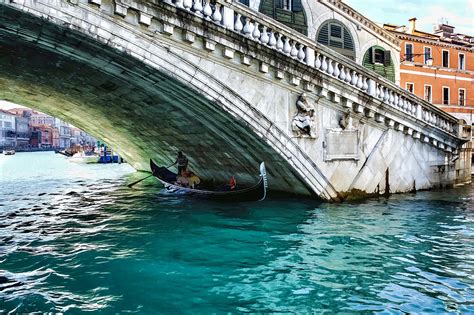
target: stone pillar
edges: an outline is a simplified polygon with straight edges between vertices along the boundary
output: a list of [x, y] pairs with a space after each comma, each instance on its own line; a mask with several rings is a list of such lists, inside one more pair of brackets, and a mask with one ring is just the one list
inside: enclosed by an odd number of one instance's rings
[[376, 82], [372, 79], [369, 78], [368, 81], [368, 94], [374, 97], [376, 97]]
[[305, 50], [305, 62], [308, 66], [313, 67], [314, 67], [315, 63], [315, 53], [314, 49], [310, 48], [311, 47], [306, 47]]
[[422, 106], [420, 104], [416, 104], [416, 118], [420, 120], [422, 120]]
[[232, 30], [234, 30], [234, 10], [225, 6], [223, 6], [223, 24], [225, 28]]

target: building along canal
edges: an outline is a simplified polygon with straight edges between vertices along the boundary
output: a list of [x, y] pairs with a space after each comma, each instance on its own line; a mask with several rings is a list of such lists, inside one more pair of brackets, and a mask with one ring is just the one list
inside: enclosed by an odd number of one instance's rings
[[453, 313], [474, 313], [474, 192], [472, 185], [450, 190], [420, 192], [367, 200], [362, 202], [336, 204], [294, 199], [270, 199], [256, 203], [229, 204], [198, 202], [158, 194], [159, 187], [152, 178], [129, 188], [125, 185], [144, 176], [127, 165], [87, 165], [71, 163], [61, 156], [48, 152], [20, 153], [13, 156], [0, 155], [0, 313], [99, 311], [103, 313], [122, 313], [126, 312], [176, 314], [263, 312], [308, 313], [330, 312]]

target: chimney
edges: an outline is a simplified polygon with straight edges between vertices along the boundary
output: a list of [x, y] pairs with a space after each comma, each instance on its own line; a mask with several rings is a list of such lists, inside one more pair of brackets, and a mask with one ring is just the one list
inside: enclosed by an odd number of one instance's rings
[[415, 17], [409, 19], [409, 25], [408, 32], [409, 34], [413, 34], [415, 30], [416, 22], [417, 18]]

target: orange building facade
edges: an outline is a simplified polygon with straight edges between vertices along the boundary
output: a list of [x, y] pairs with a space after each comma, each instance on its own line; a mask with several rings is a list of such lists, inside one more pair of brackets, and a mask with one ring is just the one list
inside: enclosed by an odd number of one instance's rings
[[433, 33], [428, 33], [416, 30], [416, 18], [411, 18], [408, 26], [398, 26], [387, 24], [383, 27], [392, 32], [397, 38], [401, 39], [400, 85], [420, 97], [438, 106], [458, 118], [465, 120], [467, 124], [473, 124], [474, 114], [474, 36], [454, 33], [454, 27], [446, 24], [439, 24]]

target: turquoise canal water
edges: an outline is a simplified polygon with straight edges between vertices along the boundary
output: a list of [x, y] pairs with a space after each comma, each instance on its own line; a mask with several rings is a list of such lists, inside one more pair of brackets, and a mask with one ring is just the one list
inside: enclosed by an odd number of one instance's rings
[[232, 205], [189, 201], [159, 195], [152, 179], [129, 190], [125, 184], [142, 177], [126, 165], [87, 165], [75, 164], [51, 153], [21, 153], [14, 156], [0, 156], [0, 313], [51, 312], [79, 313], [86, 310], [104, 313], [181, 314], [234, 313], [350, 313], [354, 312], [407, 313], [474, 313], [474, 192], [473, 187], [393, 196], [388, 199], [374, 199], [354, 204], [328, 204], [305, 200], [283, 199]]

